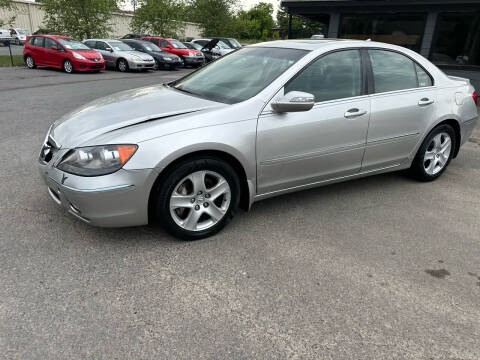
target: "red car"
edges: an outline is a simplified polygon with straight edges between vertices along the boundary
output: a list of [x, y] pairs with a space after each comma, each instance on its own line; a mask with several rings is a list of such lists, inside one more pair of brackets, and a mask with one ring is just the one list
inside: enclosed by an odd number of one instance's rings
[[204, 64], [205, 60], [203, 53], [199, 50], [187, 48], [183, 43], [178, 40], [171, 38], [166, 38], [155, 36], [147, 36], [140, 39], [154, 43], [164, 51], [174, 54], [180, 57], [183, 61], [185, 65], [190, 65], [193, 67], [198, 67]]
[[45, 66], [63, 69], [67, 73], [72, 73], [75, 71], [100, 71], [105, 69], [105, 62], [101, 54], [96, 51], [89, 48], [81, 42], [65, 36], [51, 35], [35, 35], [29, 37], [25, 44], [23, 52], [23, 56], [27, 67], [32, 69], [38, 66]]

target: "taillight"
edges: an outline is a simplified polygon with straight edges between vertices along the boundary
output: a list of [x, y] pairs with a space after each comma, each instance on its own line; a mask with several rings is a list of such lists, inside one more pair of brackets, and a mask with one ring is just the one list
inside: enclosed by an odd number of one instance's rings
[[472, 97], [476, 105], [478, 106], [478, 95], [476, 91], [474, 91], [472, 95]]

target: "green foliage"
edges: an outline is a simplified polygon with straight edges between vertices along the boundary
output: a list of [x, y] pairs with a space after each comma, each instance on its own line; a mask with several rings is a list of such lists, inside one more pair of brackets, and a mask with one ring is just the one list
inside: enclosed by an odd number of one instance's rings
[[139, 3], [139, 7], [135, 11], [131, 26], [132, 30], [136, 32], [147, 33], [154, 35], [158, 35], [172, 37], [177, 37], [183, 26], [184, 15], [186, 6], [184, 2], [180, 0], [141, 0]]
[[40, 2], [45, 12], [44, 23], [45, 27], [60, 34], [65, 34], [80, 39], [105, 36], [112, 30], [109, 21], [112, 16], [112, 12], [118, 9], [118, 0], [41, 0]]
[[[310, 20], [302, 17], [292, 16], [292, 38], [308, 38], [315, 34], [322, 34], [325, 25], [319, 22]], [[288, 27], [288, 19], [289, 17], [287, 12], [282, 6], [277, 13], [277, 22], [283, 32], [287, 35]]]
[[240, 11], [237, 16], [237, 20], [238, 26], [237, 30], [239, 38], [248, 39], [262, 39], [264, 42], [269, 37], [275, 24], [272, 16], [273, 12], [273, 5], [269, 3], [261, 2], [247, 11]]
[[185, 11], [186, 18], [191, 21], [196, 22], [202, 25], [203, 30], [202, 34], [206, 37], [223, 36], [231, 36], [233, 29], [235, 26], [234, 11], [237, 5], [237, 0], [190, 0]]

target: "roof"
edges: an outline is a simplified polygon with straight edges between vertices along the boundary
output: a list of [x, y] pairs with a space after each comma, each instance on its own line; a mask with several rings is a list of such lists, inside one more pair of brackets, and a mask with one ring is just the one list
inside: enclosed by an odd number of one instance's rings
[[324, 39], [318, 39], [314, 40], [310, 39], [279, 40], [275, 41], [266, 42], [255, 44], [249, 46], [256, 47], [256, 46], [263, 47], [268, 47], [287, 48], [307, 50], [315, 50], [320, 48], [328, 44], [335, 42], [343, 42], [341, 43], [350, 42], [353, 44], [364, 43], [364, 40], [337, 39], [326, 38]]

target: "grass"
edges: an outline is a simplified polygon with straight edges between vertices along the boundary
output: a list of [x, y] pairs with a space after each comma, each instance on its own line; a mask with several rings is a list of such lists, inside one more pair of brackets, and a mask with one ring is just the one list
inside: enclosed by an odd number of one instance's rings
[[[0, 67], [11, 67], [12, 65], [10, 57], [10, 55], [3, 55], [1, 56], [0, 57]], [[14, 66], [23, 66], [24, 64], [23, 56], [21, 55], [13, 55], [13, 62]]]

